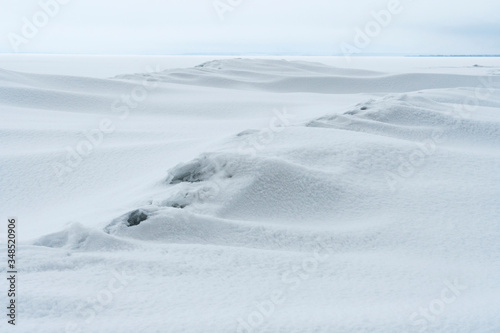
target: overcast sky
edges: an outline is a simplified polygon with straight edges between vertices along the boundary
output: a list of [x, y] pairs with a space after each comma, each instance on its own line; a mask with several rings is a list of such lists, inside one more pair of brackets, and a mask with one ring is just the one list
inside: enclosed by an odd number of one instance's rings
[[[270, 54], [331, 55], [347, 52], [354, 54], [500, 54], [500, 0], [494, 0], [316, 0], [37, 0], [0, 0], [0, 52], [48, 53], [133, 54]], [[381, 12], [379, 23], [374, 19], [373, 12]], [[41, 4], [46, 4], [46, 10], [50, 14], [43, 13]], [[393, 13], [387, 17], [388, 7]]]

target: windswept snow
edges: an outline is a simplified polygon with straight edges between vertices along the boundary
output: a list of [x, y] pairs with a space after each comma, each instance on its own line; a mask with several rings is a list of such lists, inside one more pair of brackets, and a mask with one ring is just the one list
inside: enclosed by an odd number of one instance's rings
[[241, 90], [259, 90], [284, 93], [297, 92], [323, 93], [332, 94], [353, 93], [353, 88], [364, 93], [382, 93], [405, 92], [426, 89], [431, 89], [474, 86], [478, 84], [478, 78], [471, 75], [415, 73], [393, 74], [379, 73], [370, 71], [334, 68], [319, 64], [301, 61], [291, 62], [280, 60], [267, 60], [233, 59], [223, 61], [217, 60], [208, 62], [191, 69], [168, 70], [160, 73], [127, 75], [121, 75], [117, 78], [132, 80], [142, 80], [147, 79], [170, 83], [199, 86], [225, 88], [229, 87]]
[[[0, 160], [2, 215], [17, 214], [24, 243], [20, 251], [19, 332], [495, 332], [500, 330], [500, 242], [500, 78], [477, 66], [478, 74], [450, 73], [394, 73], [336, 68], [313, 62], [260, 59], [213, 60], [192, 68], [120, 76], [111, 79], [25, 74], [4, 70], [0, 71]], [[90, 149], [84, 156], [75, 155], [83, 145]]]

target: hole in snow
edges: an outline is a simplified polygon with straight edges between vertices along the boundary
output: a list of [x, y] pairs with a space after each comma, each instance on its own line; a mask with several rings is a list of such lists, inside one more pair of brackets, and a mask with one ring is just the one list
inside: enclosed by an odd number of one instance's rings
[[148, 214], [147, 216], [144, 211], [140, 210], [134, 210], [136, 211], [131, 212], [127, 220], [127, 224], [129, 227], [138, 225], [142, 222], [144, 221], [148, 218]]

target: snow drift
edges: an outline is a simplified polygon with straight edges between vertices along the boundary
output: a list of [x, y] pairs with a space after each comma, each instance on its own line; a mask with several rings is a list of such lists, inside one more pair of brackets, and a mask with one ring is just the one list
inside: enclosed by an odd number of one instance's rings
[[[11, 195], [3, 194], [2, 201], [24, 213], [37, 209], [37, 218], [25, 216], [39, 237], [19, 253], [23, 265], [22, 332], [109, 332], [163, 331], [180, 332], [489, 332], [500, 327], [497, 311], [499, 305], [500, 211], [500, 83], [498, 76], [418, 73], [389, 74], [373, 71], [337, 69], [317, 63], [236, 59], [208, 62], [194, 68], [122, 76], [107, 80], [0, 72], [0, 99], [5, 110], [0, 125], [2, 141], [0, 185]], [[51, 162], [64, 157], [66, 141], [82, 140], [81, 131], [99, 122], [103, 116], [111, 118], [116, 128], [58, 185], [51, 175]], [[130, 94], [145, 81], [158, 84], [123, 119], [113, 118], [111, 109], [123, 94]], [[51, 221], [59, 231], [44, 236]], [[62, 228], [62, 221], [81, 221]]]

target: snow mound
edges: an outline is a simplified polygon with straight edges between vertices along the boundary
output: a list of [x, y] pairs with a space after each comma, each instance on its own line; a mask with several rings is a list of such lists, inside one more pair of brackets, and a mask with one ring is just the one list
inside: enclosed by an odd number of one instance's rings
[[[497, 145], [500, 139], [500, 124], [498, 120], [476, 114], [472, 116], [479, 102], [473, 90], [463, 90], [460, 100], [443, 99], [444, 101], [437, 101], [430, 97], [424, 96], [420, 93], [413, 93], [397, 95], [389, 95], [376, 100], [372, 99], [357, 105], [353, 109], [341, 114], [328, 115], [309, 122], [306, 126], [342, 129], [392, 137], [407, 140], [420, 141], [439, 136], [439, 140], [465, 141], [470, 144], [480, 142], [485, 145]], [[490, 89], [490, 100], [480, 102], [489, 107], [500, 107], [500, 89]]]
[[337, 68], [318, 63], [306, 61], [291, 61], [283, 60], [261, 59], [251, 59], [235, 58], [237, 59], [215, 60], [206, 62], [195, 67], [195, 68], [216, 71], [226, 71], [236, 73], [242, 73], [246, 72], [251, 73], [269, 74], [271, 73], [285, 76], [296, 75], [327, 75], [368, 76], [381, 75], [381, 73], [373, 71], [350, 69]]
[[485, 80], [488, 76], [478, 77], [466, 75], [413, 73], [407, 74], [391, 74], [361, 70], [336, 68], [322, 64], [302, 61], [295, 61], [260, 59], [228, 59], [226, 60], [215, 60], [197, 66], [193, 68], [169, 70], [156, 73], [121, 75], [116, 77], [117, 79], [135, 81], [149, 79], [157, 82], [238, 90], [260, 90], [283, 93], [300, 92], [335, 94], [352, 93], [353, 91], [369, 93], [390, 93], [407, 92], [425, 89], [432, 89], [466, 87], [475, 87], [480, 85], [481, 80]]
[[[246, 246], [269, 247], [264, 238], [276, 245], [274, 238], [264, 235], [285, 232], [294, 233], [288, 228], [323, 228], [323, 236], [332, 238], [340, 230], [377, 229], [395, 219], [407, 219], [406, 210], [416, 193], [423, 193], [439, 177], [443, 190], [453, 182], [453, 176], [470, 172], [478, 162], [493, 167], [496, 155], [492, 149], [500, 144], [500, 121], [490, 119], [488, 108], [475, 112], [460, 100], [453, 99], [453, 94], [447, 91], [426, 93], [394, 94], [360, 103], [341, 114], [327, 115], [308, 122], [301, 126], [290, 126], [275, 134], [269, 143], [251, 151], [242, 149], [248, 140], [258, 141], [260, 132], [249, 130], [235, 136], [216, 153], [206, 153], [188, 162], [180, 164], [170, 170], [160, 193], [150, 199], [149, 204], [135, 209], [115, 220], [105, 229], [108, 233], [135, 238], [181, 242], [238, 244]], [[252, 227], [265, 228], [260, 237], [250, 237], [254, 242], [243, 239]], [[492, 96], [481, 101], [486, 105], [499, 104], [497, 90], [493, 90]], [[455, 196], [467, 198], [466, 186], [455, 190]], [[465, 99], [474, 95], [474, 89], [464, 89], [461, 95]], [[448, 160], [460, 161], [467, 166], [457, 170]], [[476, 150], [474, 158], [456, 148]], [[446, 202], [433, 196], [438, 207], [445, 209]], [[481, 183], [488, 182], [479, 174], [476, 180]], [[140, 222], [129, 221], [141, 215]]]
[[32, 245], [56, 248], [63, 248], [82, 251], [108, 251], [131, 250], [135, 247], [125, 240], [116, 238], [94, 228], [88, 228], [79, 223], [73, 223], [65, 229], [59, 232], [44, 236], [36, 240]]
[[[389, 74], [338, 69], [312, 63], [238, 59], [210, 62], [199, 67], [101, 80], [56, 76], [43, 76], [0, 71], [0, 162], [1, 206], [19, 214], [23, 238], [61, 229], [66, 221], [84, 221], [36, 240], [18, 252], [23, 271], [20, 331], [45, 332], [82, 331], [129, 332], [170, 330], [174, 332], [221, 332], [256, 331], [271, 332], [417, 332], [485, 332], [499, 326], [500, 234], [500, 186], [499, 89], [497, 77], [438, 74]], [[277, 127], [275, 109], [284, 106], [297, 118]], [[95, 127], [108, 116], [116, 127], [113, 135], [100, 136]], [[72, 168], [59, 185], [51, 165], [56, 162]], [[92, 151], [75, 160], [75, 152], [92, 144]], [[139, 94], [149, 81], [160, 83], [145, 94]], [[455, 73], [479, 73], [472, 68], [466, 71], [448, 70]]]
[[246, 183], [249, 170], [253, 167], [253, 162], [245, 156], [235, 154], [213, 153], [206, 153], [189, 162], [180, 164], [171, 169], [163, 182], [164, 190], [159, 194], [149, 201], [149, 205], [141, 207], [123, 215], [112, 221], [104, 230], [109, 233], [113, 233], [126, 227], [134, 227], [145, 222], [152, 223], [150, 219], [164, 211], [170, 212], [174, 209], [184, 209], [195, 212], [215, 211], [217, 207], [215, 200], [221, 193], [225, 193], [228, 187], [235, 187], [234, 184]]

